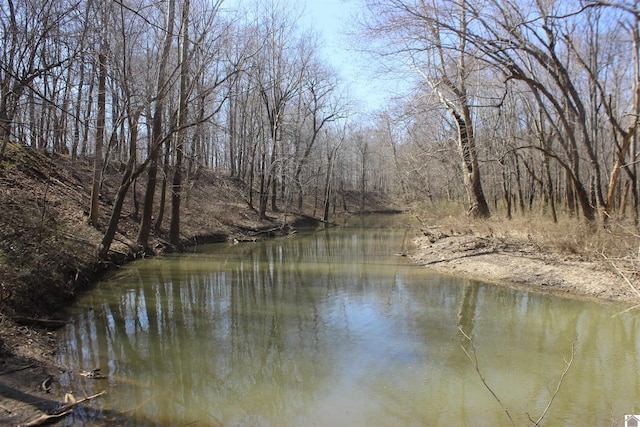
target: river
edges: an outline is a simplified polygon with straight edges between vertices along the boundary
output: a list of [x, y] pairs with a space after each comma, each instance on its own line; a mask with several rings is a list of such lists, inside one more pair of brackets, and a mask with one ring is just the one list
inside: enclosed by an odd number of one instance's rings
[[[539, 418], [555, 394], [543, 425], [624, 425], [624, 414], [640, 413], [640, 334], [636, 312], [618, 315], [620, 306], [566, 299], [437, 274], [413, 265], [400, 255], [412, 233], [401, 216], [374, 221], [359, 217], [344, 226], [255, 243], [205, 245], [187, 253], [134, 262], [102, 279], [69, 310], [70, 323], [60, 333], [59, 359], [66, 368], [59, 385], [79, 398], [105, 390], [106, 394], [65, 418], [65, 425], [86, 424], [237, 426], [493, 426], [530, 424]], [[80, 373], [97, 368], [105, 378], [87, 378]], [[573, 362], [563, 378], [563, 374], [573, 353]]]

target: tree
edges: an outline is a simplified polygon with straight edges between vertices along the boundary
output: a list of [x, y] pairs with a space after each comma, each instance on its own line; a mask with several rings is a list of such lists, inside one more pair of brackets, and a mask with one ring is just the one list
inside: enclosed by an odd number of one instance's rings
[[266, 11], [261, 27], [264, 34], [265, 43], [263, 47], [261, 56], [257, 57], [253, 67], [256, 73], [255, 78], [262, 103], [263, 111], [266, 116], [267, 138], [263, 138], [262, 157], [260, 169], [260, 191], [259, 212], [260, 216], [265, 217], [269, 198], [271, 192], [271, 210], [277, 210], [276, 201], [277, 177], [278, 169], [281, 165], [280, 154], [283, 150], [281, 138], [285, 121], [286, 108], [292, 100], [300, 92], [305, 69], [308, 65], [313, 53], [306, 37], [296, 37], [294, 32], [296, 28], [293, 17], [285, 14], [283, 8], [278, 8], [276, 4]]
[[106, 59], [106, 42], [102, 40], [98, 57], [99, 66], [98, 79], [98, 106], [96, 128], [97, 129], [94, 156], [94, 170], [91, 195], [90, 214], [90, 223], [97, 227], [99, 224], [99, 196], [101, 184], [103, 163], [103, 147], [105, 126], [106, 106], [106, 76], [107, 72]]
[[457, 140], [461, 158], [461, 163], [470, 204], [469, 213], [473, 216], [483, 218], [489, 217], [490, 213], [483, 191], [474, 133], [472, 109], [472, 98], [468, 86], [468, 80], [476, 71], [474, 57], [467, 39], [467, 29], [472, 18], [467, 12], [468, 6], [465, 0], [451, 2], [435, 0], [415, 3], [403, 0], [383, 1], [373, 0], [368, 3], [376, 17], [369, 21], [368, 28], [370, 33], [379, 33], [390, 39], [390, 47], [384, 54], [404, 58], [416, 70], [450, 115], [457, 133]]
[[180, 63], [180, 82], [178, 108], [178, 132], [176, 144], [176, 154], [172, 187], [172, 213], [169, 237], [172, 244], [179, 246], [180, 242], [180, 209], [183, 166], [184, 144], [187, 119], [187, 105], [188, 91], [189, 69], [189, 18], [190, 0], [184, 0], [182, 12], [181, 29], [181, 50], [182, 48]]
[[572, 74], [569, 61], [565, 59], [563, 44], [567, 39], [561, 33], [566, 17], [574, 16], [576, 12], [570, 5], [567, 11], [557, 2], [538, 3], [532, 8], [523, 8], [515, 1], [500, 2], [493, 0], [487, 8], [469, 7], [469, 11], [477, 25], [468, 31], [467, 38], [479, 52], [477, 56], [503, 73], [507, 79], [519, 81], [527, 86], [553, 128], [564, 152], [548, 152], [566, 171], [572, 182], [585, 219], [589, 222], [594, 222], [596, 209], [591, 203], [588, 190], [582, 177], [581, 154], [586, 154], [595, 184], [594, 190], [598, 206], [605, 206], [602, 190], [602, 176], [595, 141], [590, 130], [586, 103]]
[[293, 138], [294, 142], [294, 171], [292, 180], [298, 191], [297, 207], [301, 211], [303, 202], [304, 190], [302, 179], [302, 172], [306, 166], [322, 130], [330, 123], [345, 117], [344, 107], [340, 102], [339, 98], [333, 96], [337, 86], [334, 72], [313, 61], [305, 71], [299, 100], [301, 113], [297, 116], [295, 134]]
[[167, 95], [169, 87], [167, 79], [167, 70], [174, 32], [175, 6], [175, 0], [168, 0], [163, 33], [163, 39], [162, 48], [159, 60], [155, 89], [155, 104], [152, 121], [152, 138], [149, 148], [148, 153], [150, 160], [147, 175], [147, 179], [143, 210], [138, 235], [137, 242], [142, 248], [147, 249], [152, 223], [153, 205], [157, 181], [159, 149], [164, 141], [163, 128], [163, 112], [165, 105], [164, 101]]
[[[3, 41], [0, 53], [0, 161], [2, 161], [5, 150], [14, 132], [14, 120], [20, 109], [20, 100], [27, 91], [32, 97], [45, 98], [46, 94], [39, 91], [34, 82], [59, 68], [75, 55], [75, 47], [72, 42], [73, 38], [67, 37], [65, 25], [75, 8], [75, 4], [56, 0], [46, 0], [38, 2], [28, 2], [9, 0], [0, 4], [0, 31]], [[58, 50], [64, 55], [51, 58], [44, 53], [48, 44], [58, 45], [62, 42], [66, 48]]]
[[113, 26], [120, 31], [114, 31], [114, 36], [120, 36], [115, 44], [121, 46], [121, 50], [117, 56], [120, 61], [120, 66], [114, 66], [114, 83], [118, 82], [122, 93], [120, 98], [124, 105], [127, 128], [129, 132], [129, 146], [128, 157], [122, 178], [113, 203], [110, 216], [98, 253], [101, 260], [107, 259], [111, 245], [116, 234], [126, 198], [130, 188], [136, 180], [146, 169], [150, 160], [149, 155], [143, 163], [138, 164], [138, 147], [139, 121], [144, 110], [148, 108], [144, 83], [147, 75], [146, 68], [139, 67], [136, 58], [140, 47], [139, 43], [146, 35], [144, 29], [135, 31], [134, 28], [140, 28], [139, 22], [140, 16], [136, 11], [130, 11], [123, 4], [119, 4], [119, 18]]
[[[629, 23], [621, 19], [617, 20], [629, 34], [632, 42], [633, 74], [629, 112], [623, 111], [622, 115], [616, 108], [616, 104], [624, 103], [624, 100], [619, 100], [614, 104], [613, 97], [602, 78], [596, 62], [590, 58], [585, 58], [576, 45], [568, 39], [569, 46], [579, 62], [587, 72], [594, 92], [594, 97], [600, 100], [609, 121], [614, 131], [613, 139], [615, 146], [614, 164], [610, 173], [605, 206], [605, 219], [614, 213], [616, 192], [619, 187], [620, 175], [621, 171], [625, 168], [633, 183], [637, 181], [635, 170], [635, 162], [627, 163], [627, 158], [631, 150], [631, 145], [635, 138], [640, 119], [640, 10], [631, 11], [633, 20]], [[593, 15], [589, 15], [589, 22], [595, 21], [589, 28], [596, 27], [592, 30], [593, 38], [597, 40], [599, 24], [601, 17], [598, 8]], [[634, 219], [637, 224], [637, 186], [633, 185], [634, 201]], [[607, 3], [606, 7], [628, 11], [623, 4]], [[612, 40], [611, 45], [615, 44], [616, 40]], [[595, 2], [593, 6], [597, 6], [599, 2]]]

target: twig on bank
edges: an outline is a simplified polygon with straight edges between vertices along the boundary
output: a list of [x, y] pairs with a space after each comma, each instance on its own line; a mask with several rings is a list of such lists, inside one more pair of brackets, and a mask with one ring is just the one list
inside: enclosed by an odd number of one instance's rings
[[0, 376], [21, 371], [24, 370], [34, 367], [33, 363], [29, 365], [17, 368], [7, 370], [0, 372]]
[[640, 238], [640, 235], [636, 234], [633, 230], [627, 228], [620, 224], [616, 224], [617, 226], [627, 233], [633, 236], [633, 237]]
[[629, 286], [636, 294], [639, 298], [640, 296], [640, 290], [639, 290], [635, 287], [627, 276], [618, 268], [616, 264], [609, 259], [603, 252], [600, 252], [600, 254], [613, 268], [616, 272], [618, 274], [622, 277]]
[[[612, 267], [619, 276], [623, 278], [626, 283], [640, 299], [640, 290], [634, 286], [630, 279], [624, 273], [613, 261], [604, 254], [604, 252], [600, 252], [600, 254]], [[640, 307], [640, 304], [637, 304], [618, 313], [613, 316], [614, 317], [628, 312]]]

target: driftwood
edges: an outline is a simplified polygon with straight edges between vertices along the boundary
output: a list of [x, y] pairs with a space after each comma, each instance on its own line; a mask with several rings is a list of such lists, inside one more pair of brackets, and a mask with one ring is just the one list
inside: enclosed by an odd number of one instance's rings
[[33, 318], [31, 317], [17, 317], [13, 319], [18, 323], [22, 325], [31, 326], [48, 330], [55, 330], [59, 329], [63, 327], [67, 324], [67, 321], [58, 319]]
[[237, 227], [247, 234], [247, 236], [240, 236], [233, 239], [234, 244], [241, 243], [250, 242], [254, 243], [259, 240], [263, 236], [268, 236], [285, 235], [289, 233], [289, 228], [287, 224], [268, 228], [257, 228], [259, 229], [248, 227]]
[[87, 371], [82, 371], [78, 374], [87, 378], [99, 379], [103, 379], [107, 378], [106, 376], [101, 374], [100, 372], [101, 368], [97, 368]]
[[106, 393], [106, 390], [91, 396], [86, 397], [77, 401], [72, 402], [54, 410], [51, 414], [44, 414], [33, 420], [21, 426], [25, 427], [29, 427], [45, 425], [53, 422], [72, 413], [73, 412], [73, 408], [85, 402], [89, 401], [98, 397]]

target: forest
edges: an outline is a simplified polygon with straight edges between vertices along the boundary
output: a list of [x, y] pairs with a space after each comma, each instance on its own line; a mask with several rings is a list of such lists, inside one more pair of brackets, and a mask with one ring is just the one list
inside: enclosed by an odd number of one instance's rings
[[[351, 0], [359, 6], [352, 31], [353, 51], [368, 57], [374, 73], [387, 79], [401, 79], [406, 91], [388, 99], [382, 109], [366, 112], [351, 96], [342, 76], [324, 57], [317, 31], [299, 26], [300, 9], [291, 1], [240, 2], [242, 7], [228, 6], [222, 0], [5, 0], [0, 5], [1, 44], [0, 61], [0, 165], [9, 146], [15, 145], [77, 159], [92, 159], [94, 172], [88, 220], [105, 233], [99, 251], [106, 258], [115, 235], [125, 198], [132, 197], [140, 219], [136, 243], [146, 249], [155, 224], [169, 221], [169, 240], [179, 245], [182, 195], [204, 169], [211, 169], [245, 182], [245, 199], [263, 217], [269, 212], [302, 210], [303, 200], [313, 200], [323, 220], [348, 191], [385, 193], [403, 201], [453, 202], [464, 206], [471, 217], [511, 216], [542, 212], [555, 222], [560, 214], [605, 228], [611, 219], [628, 218], [638, 224], [637, 128], [640, 109], [639, 25], [640, 9], [635, 1], [479, 0]], [[104, 172], [115, 165], [123, 171], [108, 223], [99, 224], [99, 198]]]
[[[47, 405], [68, 400], [52, 382], [61, 374], [54, 330], [67, 323], [59, 314], [106, 272], [125, 262], [202, 243], [223, 243], [225, 252], [254, 250], [257, 238], [277, 230], [287, 234], [286, 221], [303, 218], [315, 226], [370, 209], [393, 207], [403, 211], [404, 237], [392, 257], [465, 279], [464, 294], [447, 299], [470, 312], [484, 297], [467, 284], [476, 280], [557, 296], [634, 305], [610, 318], [637, 308], [640, 295], [638, 144], [640, 105], [640, 6], [637, 0], [342, 0], [350, 27], [339, 38], [352, 56], [346, 60], [379, 103], [364, 101], [330, 55], [320, 30], [310, 24], [303, 2], [293, 0], [1, 0], [0, 5], [0, 291], [0, 359], [3, 368], [0, 425], [42, 420]], [[602, 348], [633, 348], [633, 336], [623, 326], [607, 336], [617, 344]], [[544, 323], [543, 336], [556, 329], [557, 316], [533, 311]], [[558, 390], [574, 356], [573, 344]], [[584, 316], [569, 316], [571, 324]]]

